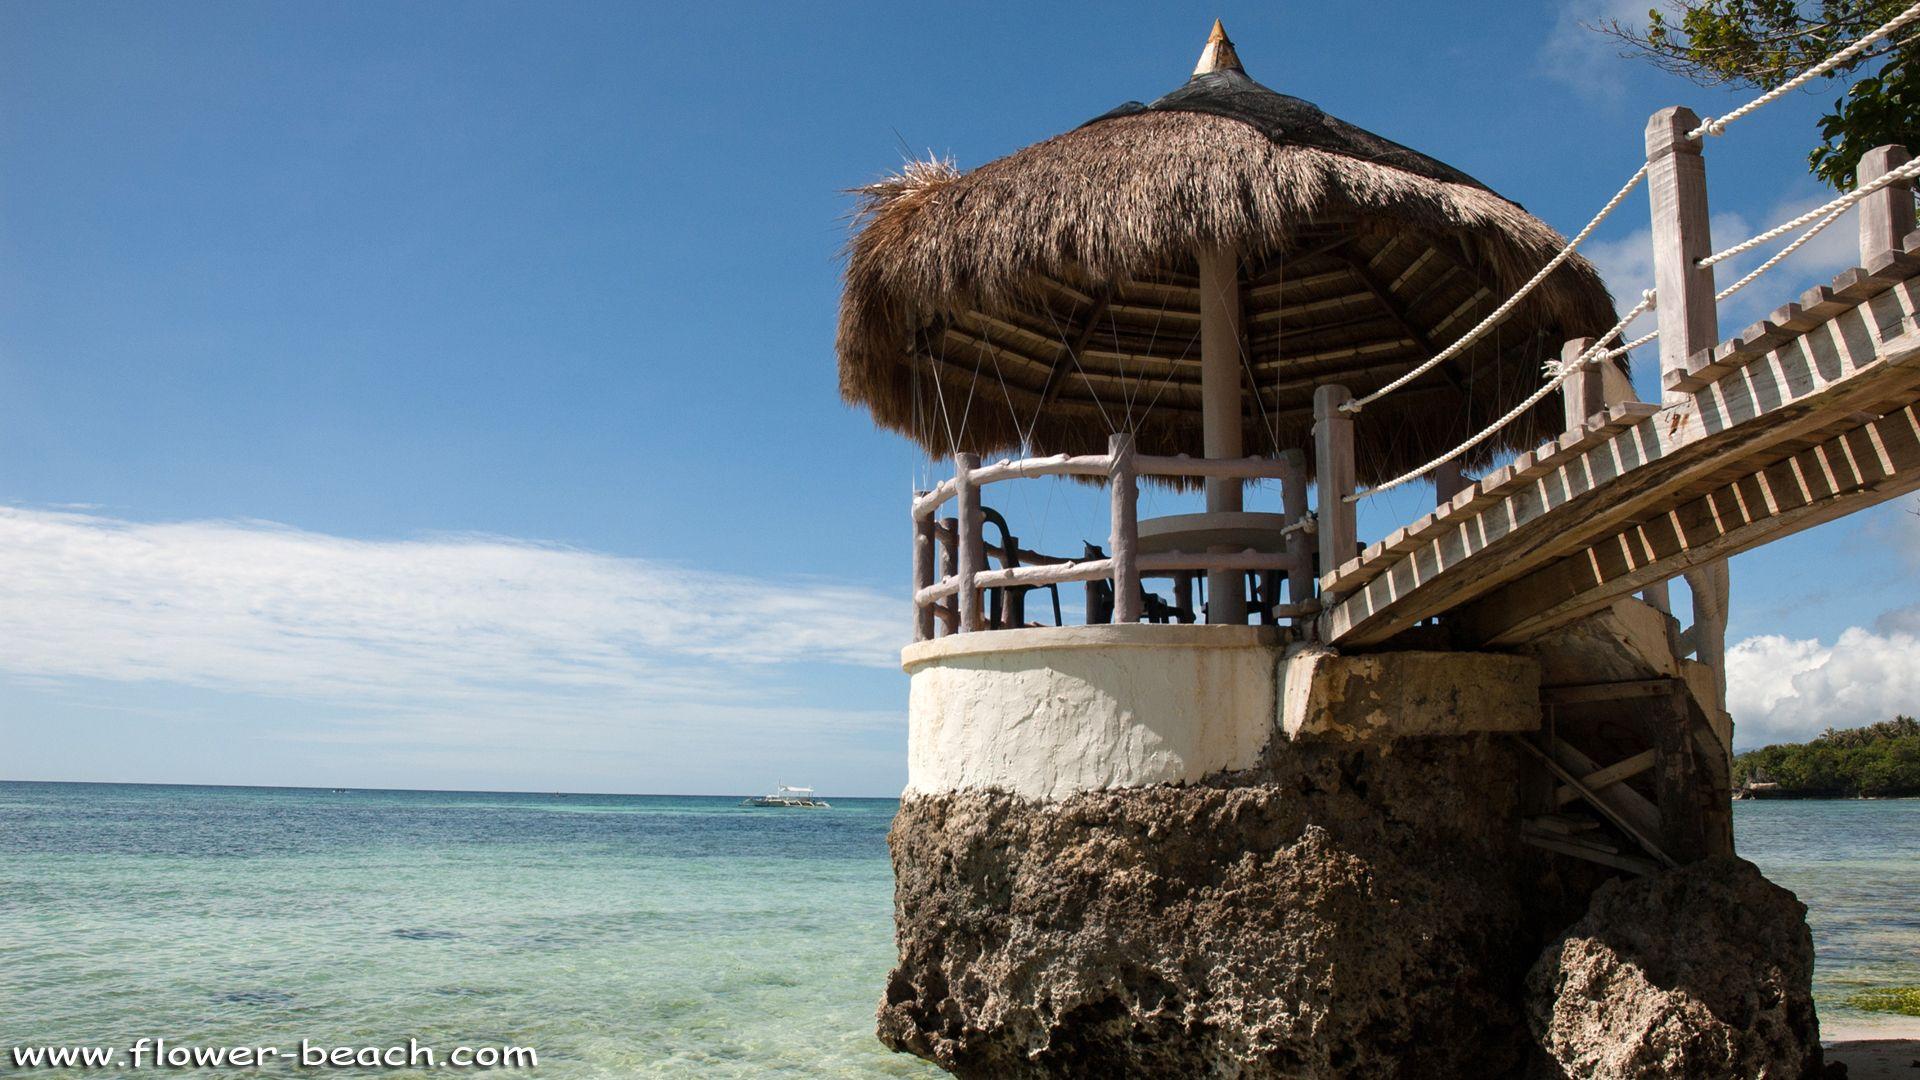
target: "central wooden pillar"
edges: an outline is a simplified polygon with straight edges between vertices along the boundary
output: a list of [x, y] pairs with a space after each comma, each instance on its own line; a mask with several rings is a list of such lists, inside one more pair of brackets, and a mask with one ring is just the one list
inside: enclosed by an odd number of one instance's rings
[[[1202, 248], [1197, 254], [1201, 318], [1203, 455], [1210, 459], [1243, 457], [1242, 390], [1241, 376], [1244, 336], [1237, 252], [1227, 248]], [[1212, 571], [1208, 572], [1207, 619], [1209, 623], [1244, 624], [1247, 617], [1244, 574], [1238, 571]], [[1205, 481], [1207, 512], [1237, 512], [1243, 509], [1243, 485], [1239, 479], [1210, 477]]]

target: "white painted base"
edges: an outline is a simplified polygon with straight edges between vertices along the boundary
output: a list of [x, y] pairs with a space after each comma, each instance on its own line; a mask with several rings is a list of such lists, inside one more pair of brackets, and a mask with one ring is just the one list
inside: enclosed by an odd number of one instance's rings
[[908, 792], [930, 794], [966, 790], [996, 790], [1032, 798], [1055, 799], [1083, 791], [1196, 781], [1217, 772], [1254, 767], [1275, 731], [1278, 637], [1275, 629], [1249, 626], [1131, 624], [977, 632], [918, 643], [903, 651], [903, 667], [911, 674]]
[[917, 643], [902, 652], [910, 681], [908, 794], [994, 790], [1036, 799], [1058, 799], [1087, 791], [1187, 782], [1262, 765], [1274, 737], [1384, 743], [1401, 738], [1535, 730], [1540, 725], [1540, 664], [1531, 658], [1477, 653], [1399, 652], [1346, 656], [1321, 648], [1299, 648], [1283, 659], [1277, 630], [1250, 626], [1130, 624], [976, 632]]

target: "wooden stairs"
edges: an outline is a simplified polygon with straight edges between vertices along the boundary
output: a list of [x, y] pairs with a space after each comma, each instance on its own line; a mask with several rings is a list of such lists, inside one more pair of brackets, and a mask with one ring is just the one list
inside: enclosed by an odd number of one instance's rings
[[1711, 670], [1681, 655], [1682, 632], [1672, 617], [1638, 600], [1629, 600], [1540, 641], [1532, 651], [1548, 676], [1542, 688], [1543, 726], [1537, 734], [1515, 736], [1544, 773], [1533, 807], [1519, 825], [1522, 841], [1545, 850], [1642, 875], [1714, 854], [1731, 853], [1730, 774], [1731, 724], [1716, 703], [1720, 695]]

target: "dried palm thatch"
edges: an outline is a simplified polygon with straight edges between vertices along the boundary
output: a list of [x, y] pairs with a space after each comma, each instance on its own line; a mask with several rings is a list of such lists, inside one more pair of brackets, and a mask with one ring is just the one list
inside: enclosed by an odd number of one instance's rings
[[[1360, 395], [1408, 370], [1460, 336], [1550, 258], [1564, 240], [1541, 221], [1457, 170], [1257, 84], [1239, 71], [1229, 43], [1226, 64], [1148, 106], [1130, 103], [1081, 127], [964, 173], [943, 162], [919, 162], [864, 190], [849, 254], [837, 341], [842, 394], [935, 454], [970, 451], [1100, 452], [1111, 430], [1133, 430], [1144, 453], [1201, 453], [1196, 249], [1218, 245], [1240, 253], [1246, 330], [1244, 442], [1250, 452], [1309, 444], [1313, 386], [1338, 381]], [[1612, 301], [1591, 265], [1577, 258], [1556, 271], [1499, 329], [1449, 363], [1367, 409], [1358, 422], [1360, 482], [1382, 480], [1453, 445], [1539, 386], [1541, 364], [1565, 339], [1601, 332], [1614, 321]], [[1481, 456], [1533, 444], [1557, 416], [1555, 405], [1482, 447]]]

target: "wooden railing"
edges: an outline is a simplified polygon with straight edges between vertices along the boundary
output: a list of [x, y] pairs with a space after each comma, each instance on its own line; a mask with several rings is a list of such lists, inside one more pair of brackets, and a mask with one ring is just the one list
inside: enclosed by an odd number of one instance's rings
[[[1309, 537], [1315, 522], [1307, 512], [1304, 458], [1297, 450], [1274, 457], [1215, 459], [1137, 454], [1131, 434], [1111, 435], [1108, 454], [1028, 458], [981, 465], [976, 454], [954, 454], [954, 475], [931, 490], [916, 493], [913, 502], [914, 640], [928, 640], [943, 625], [948, 633], [986, 630], [982, 593], [1004, 589], [1016, 596], [1028, 588], [1107, 580], [1112, 585], [1112, 622], [1139, 622], [1146, 614], [1142, 578], [1174, 578], [1177, 597], [1190, 596], [1191, 577], [1213, 571], [1286, 575], [1291, 601], [1275, 605], [1269, 592], [1265, 617], [1303, 619], [1318, 610], [1310, 594], [1314, 577]], [[1269, 479], [1280, 482], [1287, 537], [1284, 551], [1184, 551], [1139, 553], [1138, 485], [1142, 477], [1218, 478], [1241, 481]], [[1048, 476], [1075, 476], [1104, 480], [1110, 495], [1108, 554], [1077, 559], [1045, 555], [1022, 548], [1011, 536], [997, 549], [985, 543], [981, 489], [1001, 481]], [[1024, 626], [1020, 603], [1002, 603], [1003, 622]], [[937, 512], [950, 501], [958, 503], [956, 515], [946, 522], [936, 520]], [[1000, 567], [988, 568], [988, 556], [998, 557]]]

